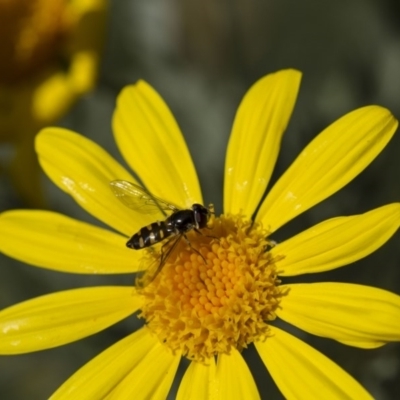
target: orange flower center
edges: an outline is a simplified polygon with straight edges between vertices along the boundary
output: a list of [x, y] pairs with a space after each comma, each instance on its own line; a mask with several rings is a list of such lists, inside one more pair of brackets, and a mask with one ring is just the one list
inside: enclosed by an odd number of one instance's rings
[[[190, 246], [182, 240], [161, 271], [151, 283], [141, 289], [144, 300], [141, 317], [145, 318], [148, 326], [162, 341], [175, 351], [179, 351], [190, 360], [203, 361], [219, 353], [229, 353], [232, 347], [241, 350], [253, 341], [265, 338], [269, 333], [268, 321], [275, 319], [275, 314], [281, 295], [274, 261], [268, 251], [271, 245], [267, 238], [268, 232], [258, 225], [245, 220], [240, 216], [221, 216], [215, 220], [212, 230], [201, 235], [194, 232], [188, 235]], [[158, 257], [152, 252], [147, 257]]]
[[66, 10], [67, 0], [0, 0], [0, 35], [1, 39], [0, 54], [0, 85], [14, 84], [43, 69], [43, 66], [53, 63], [59, 55], [60, 45], [68, 29], [69, 22]]

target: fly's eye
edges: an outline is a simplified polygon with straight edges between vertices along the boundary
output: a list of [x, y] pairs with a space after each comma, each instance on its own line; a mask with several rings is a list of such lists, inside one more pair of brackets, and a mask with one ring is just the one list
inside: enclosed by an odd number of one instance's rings
[[195, 213], [196, 222], [199, 223], [202, 221], [202, 217], [201, 213]]
[[197, 228], [201, 228], [200, 229], [205, 227], [208, 221], [209, 217], [209, 210], [203, 206], [199, 204], [193, 204], [192, 208], [194, 217], [194, 222], [198, 225]]

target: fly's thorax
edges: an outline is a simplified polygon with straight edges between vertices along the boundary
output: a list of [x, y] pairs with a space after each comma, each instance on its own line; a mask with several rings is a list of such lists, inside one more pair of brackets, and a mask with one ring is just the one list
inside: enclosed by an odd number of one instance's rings
[[196, 227], [195, 222], [194, 212], [190, 209], [186, 209], [184, 210], [179, 210], [175, 212], [167, 218], [165, 222], [168, 227], [173, 230], [177, 233], [186, 233], [195, 228]]

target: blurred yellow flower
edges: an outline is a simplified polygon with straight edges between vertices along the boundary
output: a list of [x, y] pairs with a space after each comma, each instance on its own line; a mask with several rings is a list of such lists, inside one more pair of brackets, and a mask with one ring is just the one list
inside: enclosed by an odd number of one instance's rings
[[[202, 235], [189, 231], [190, 246], [182, 240], [153, 281], [143, 288], [107, 286], [69, 290], [40, 297], [0, 311], [0, 353], [17, 354], [59, 346], [93, 334], [140, 310], [146, 325], [109, 348], [80, 369], [53, 394], [52, 399], [85, 398], [166, 399], [182, 356], [192, 360], [179, 386], [177, 399], [259, 399], [258, 389], [240, 351], [253, 343], [266, 367], [286, 399], [328, 399], [371, 399], [370, 394], [355, 380], [331, 360], [299, 339], [277, 327], [274, 321], [277, 317], [310, 333], [362, 348], [375, 348], [400, 339], [400, 296], [378, 288], [342, 283], [282, 284], [282, 277], [332, 270], [363, 258], [385, 243], [400, 226], [400, 203], [389, 204], [363, 214], [326, 220], [278, 244], [271, 239], [278, 228], [343, 187], [367, 166], [387, 144], [397, 128], [397, 122], [388, 110], [377, 106], [364, 107], [349, 113], [328, 127], [308, 145], [263, 199], [279, 151], [281, 138], [290, 118], [298, 92], [301, 74], [294, 70], [284, 70], [260, 79], [245, 96], [236, 115], [225, 164], [224, 211]], [[0, 215], [0, 249], [4, 254], [35, 266], [69, 273], [92, 274], [134, 273], [158, 261], [161, 244], [155, 245], [155, 251], [133, 251], [125, 247], [126, 238], [153, 221], [146, 214], [127, 209], [112, 193], [108, 184], [116, 178], [136, 183], [132, 175], [99, 146], [78, 134], [63, 129], [47, 128], [37, 136], [36, 148], [41, 166], [56, 185], [69, 194], [88, 212], [113, 229], [100, 228], [53, 212], [37, 211], [9, 211]], [[177, 124], [168, 108], [156, 91], [146, 83], [140, 82], [123, 90], [119, 98], [113, 121], [116, 142], [125, 159], [151, 192], [185, 209], [196, 203], [203, 204], [200, 187], [192, 161]], [[252, 222], [252, 216], [261, 201], [261, 205]]]
[[34, 151], [34, 137], [40, 129], [60, 118], [71, 106], [76, 99], [84, 93], [92, 89], [96, 79], [105, 21], [105, 0], [15, 0], [0, 2], [0, 34], [2, 41], [0, 48], [0, 142], [12, 142], [15, 146], [15, 155], [11, 167], [11, 174], [18, 190], [31, 205], [43, 206], [43, 201], [39, 187], [39, 169]]

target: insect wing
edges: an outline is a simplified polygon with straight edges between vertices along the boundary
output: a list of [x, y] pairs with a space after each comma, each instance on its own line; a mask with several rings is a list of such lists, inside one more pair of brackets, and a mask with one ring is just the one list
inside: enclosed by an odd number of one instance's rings
[[153, 195], [142, 187], [130, 182], [122, 180], [115, 180], [110, 182], [110, 186], [115, 196], [124, 204], [129, 208], [136, 211], [147, 214], [156, 214], [161, 212], [165, 215], [165, 211], [169, 211], [174, 212], [180, 209], [175, 205], [159, 198]]
[[[143, 288], [153, 282], [156, 277], [162, 269], [168, 259], [174, 251], [181, 239], [183, 235], [177, 235], [168, 240], [161, 248], [161, 252], [159, 257], [154, 259], [152, 263], [143, 266], [143, 272], [138, 276], [136, 280], [136, 284], [139, 288]], [[149, 251], [155, 251], [150, 248]]]

